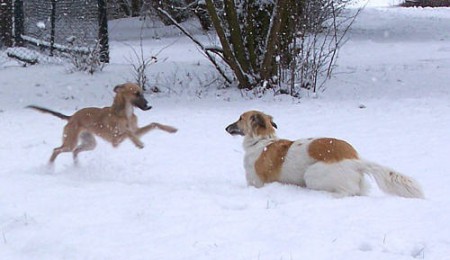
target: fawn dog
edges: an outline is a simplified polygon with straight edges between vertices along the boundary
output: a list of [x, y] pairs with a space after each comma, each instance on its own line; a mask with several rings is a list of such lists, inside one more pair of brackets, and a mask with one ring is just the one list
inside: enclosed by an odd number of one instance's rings
[[42, 107], [31, 105], [27, 107], [43, 112], [51, 114], [55, 116], [68, 121], [64, 128], [63, 137], [63, 144], [59, 147], [55, 148], [48, 163], [52, 164], [60, 153], [67, 152], [72, 152], [75, 164], [78, 162], [78, 155], [80, 152], [92, 150], [96, 147], [96, 141], [94, 135], [96, 135], [111, 143], [115, 148], [128, 137], [138, 148], [143, 148], [144, 144], [140, 141], [139, 137], [156, 128], [170, 133], [174, 133], [178, 130], [173, 127], [156, 123], [152, 123], [142, 127], [138, 127], [137, 122], [137, 118], [133, 111], [135, 106], [145, 111], [151, 109], [143, 95], [141, 87], [133, 83], [125, 83], [114, 88], [115, 96], [113, 103], [110, 107], [99, 108], [95, 107], [84, 108], [69, 116]]
[[354, 148], [348, 143], [342, 140], [331, 138], [317, 138], [301, 139], [294, 141], [286, 140], [277, 138], [275, 134], [276, 125], [272, 117], [258, 111], [249, 111], [242, 114], [237, 122], [231, 124], [225, 129], [229, 134], [244, 136], [243, 146], [245, 151], [244, 164], [248, 186], [262, 187], [265, 183], [278, 182], [290, 184], [294, 184], [312, 189], [331, 192], [337, 197], [361, 195], [367, 195], [368, 185], [365, 180], [364, 173], [373, 176], [380, 189], [387, 193], [403, 197], [420, 198], [424, 196], [418, 183], [413, 179], [381, 165], [361, 159]]

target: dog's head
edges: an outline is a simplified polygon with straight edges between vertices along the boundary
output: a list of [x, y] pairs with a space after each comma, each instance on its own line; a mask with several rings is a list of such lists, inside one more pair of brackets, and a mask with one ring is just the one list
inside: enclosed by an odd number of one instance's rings
[[148, 105], [148, 101], [145, 98], [143, 94], [142, 88], [138, 85], [133, 83], [127, 83], [116, 86], [113, 91], [116, 92], [118, 97], [120, 95], [121, 98], [135, 106], [145, 111], [151, 109], [152, 107]]
[[227, 132], [232, 135], [237, 135], [255, 137], [270, 137], [274, 136], [277, 125], [273, 121], [272, 116], [263, 113], [258, 111], [249, 111], [244, 113], [240, 116], [239, 120], [229, 125], [226, 129]]

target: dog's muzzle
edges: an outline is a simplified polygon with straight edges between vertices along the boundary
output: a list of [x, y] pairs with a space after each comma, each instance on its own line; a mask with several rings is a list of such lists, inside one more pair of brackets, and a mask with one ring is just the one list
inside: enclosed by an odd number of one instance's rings
[[144, 111], [150, 110], [152, 107], [153, 106], [147, 106], [143, 107], [138, 107]]
[[139, 98], [135, 100], [134, 100], [133, 104], [137, 107], [144, 111], [150, 110], [152, 107], [153, 106], [149, 106], [147, 100], [143, 97], [141, 97]]
[[234, 135], [239, 135], [244, 136], [244, 134], [241, 129], [237, 126], [237, 123], [233, 123], [226, 127], [226, 129], [225, 129], [229, 134]]

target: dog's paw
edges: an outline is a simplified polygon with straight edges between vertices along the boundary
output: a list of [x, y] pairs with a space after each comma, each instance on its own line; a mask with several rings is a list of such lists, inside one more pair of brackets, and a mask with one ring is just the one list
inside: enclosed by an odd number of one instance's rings
[[175, 133], [179, 130], [178, 129], [173, 127], [169, 127], [168, 130], [169, 133]]
[[137, 148], [142, 149], [144, 148], [144, 144], [141, 142], [135, 144]]

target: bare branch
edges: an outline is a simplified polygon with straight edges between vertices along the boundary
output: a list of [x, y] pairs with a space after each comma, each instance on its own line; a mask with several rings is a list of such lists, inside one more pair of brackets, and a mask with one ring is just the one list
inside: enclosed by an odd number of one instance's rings
[[220, 50], [222, 50], [218, 47], [211, 48], [207, 48], [197, 39], [190, 33], [180, 24], [173, 19], [170, 14], [161, 8], [157, 8], [157, 9], [160, 13], [166, 17], [171, 20], [174, 25], [197, 45], [200, 49], [213, 64], [222, 77], [226, 80], [226, 82], [231, 84], [234, 81], [228, 77], [225, 72], [219, 65], [215, 59], [210, 53], [218, 53], [215, 51]]

